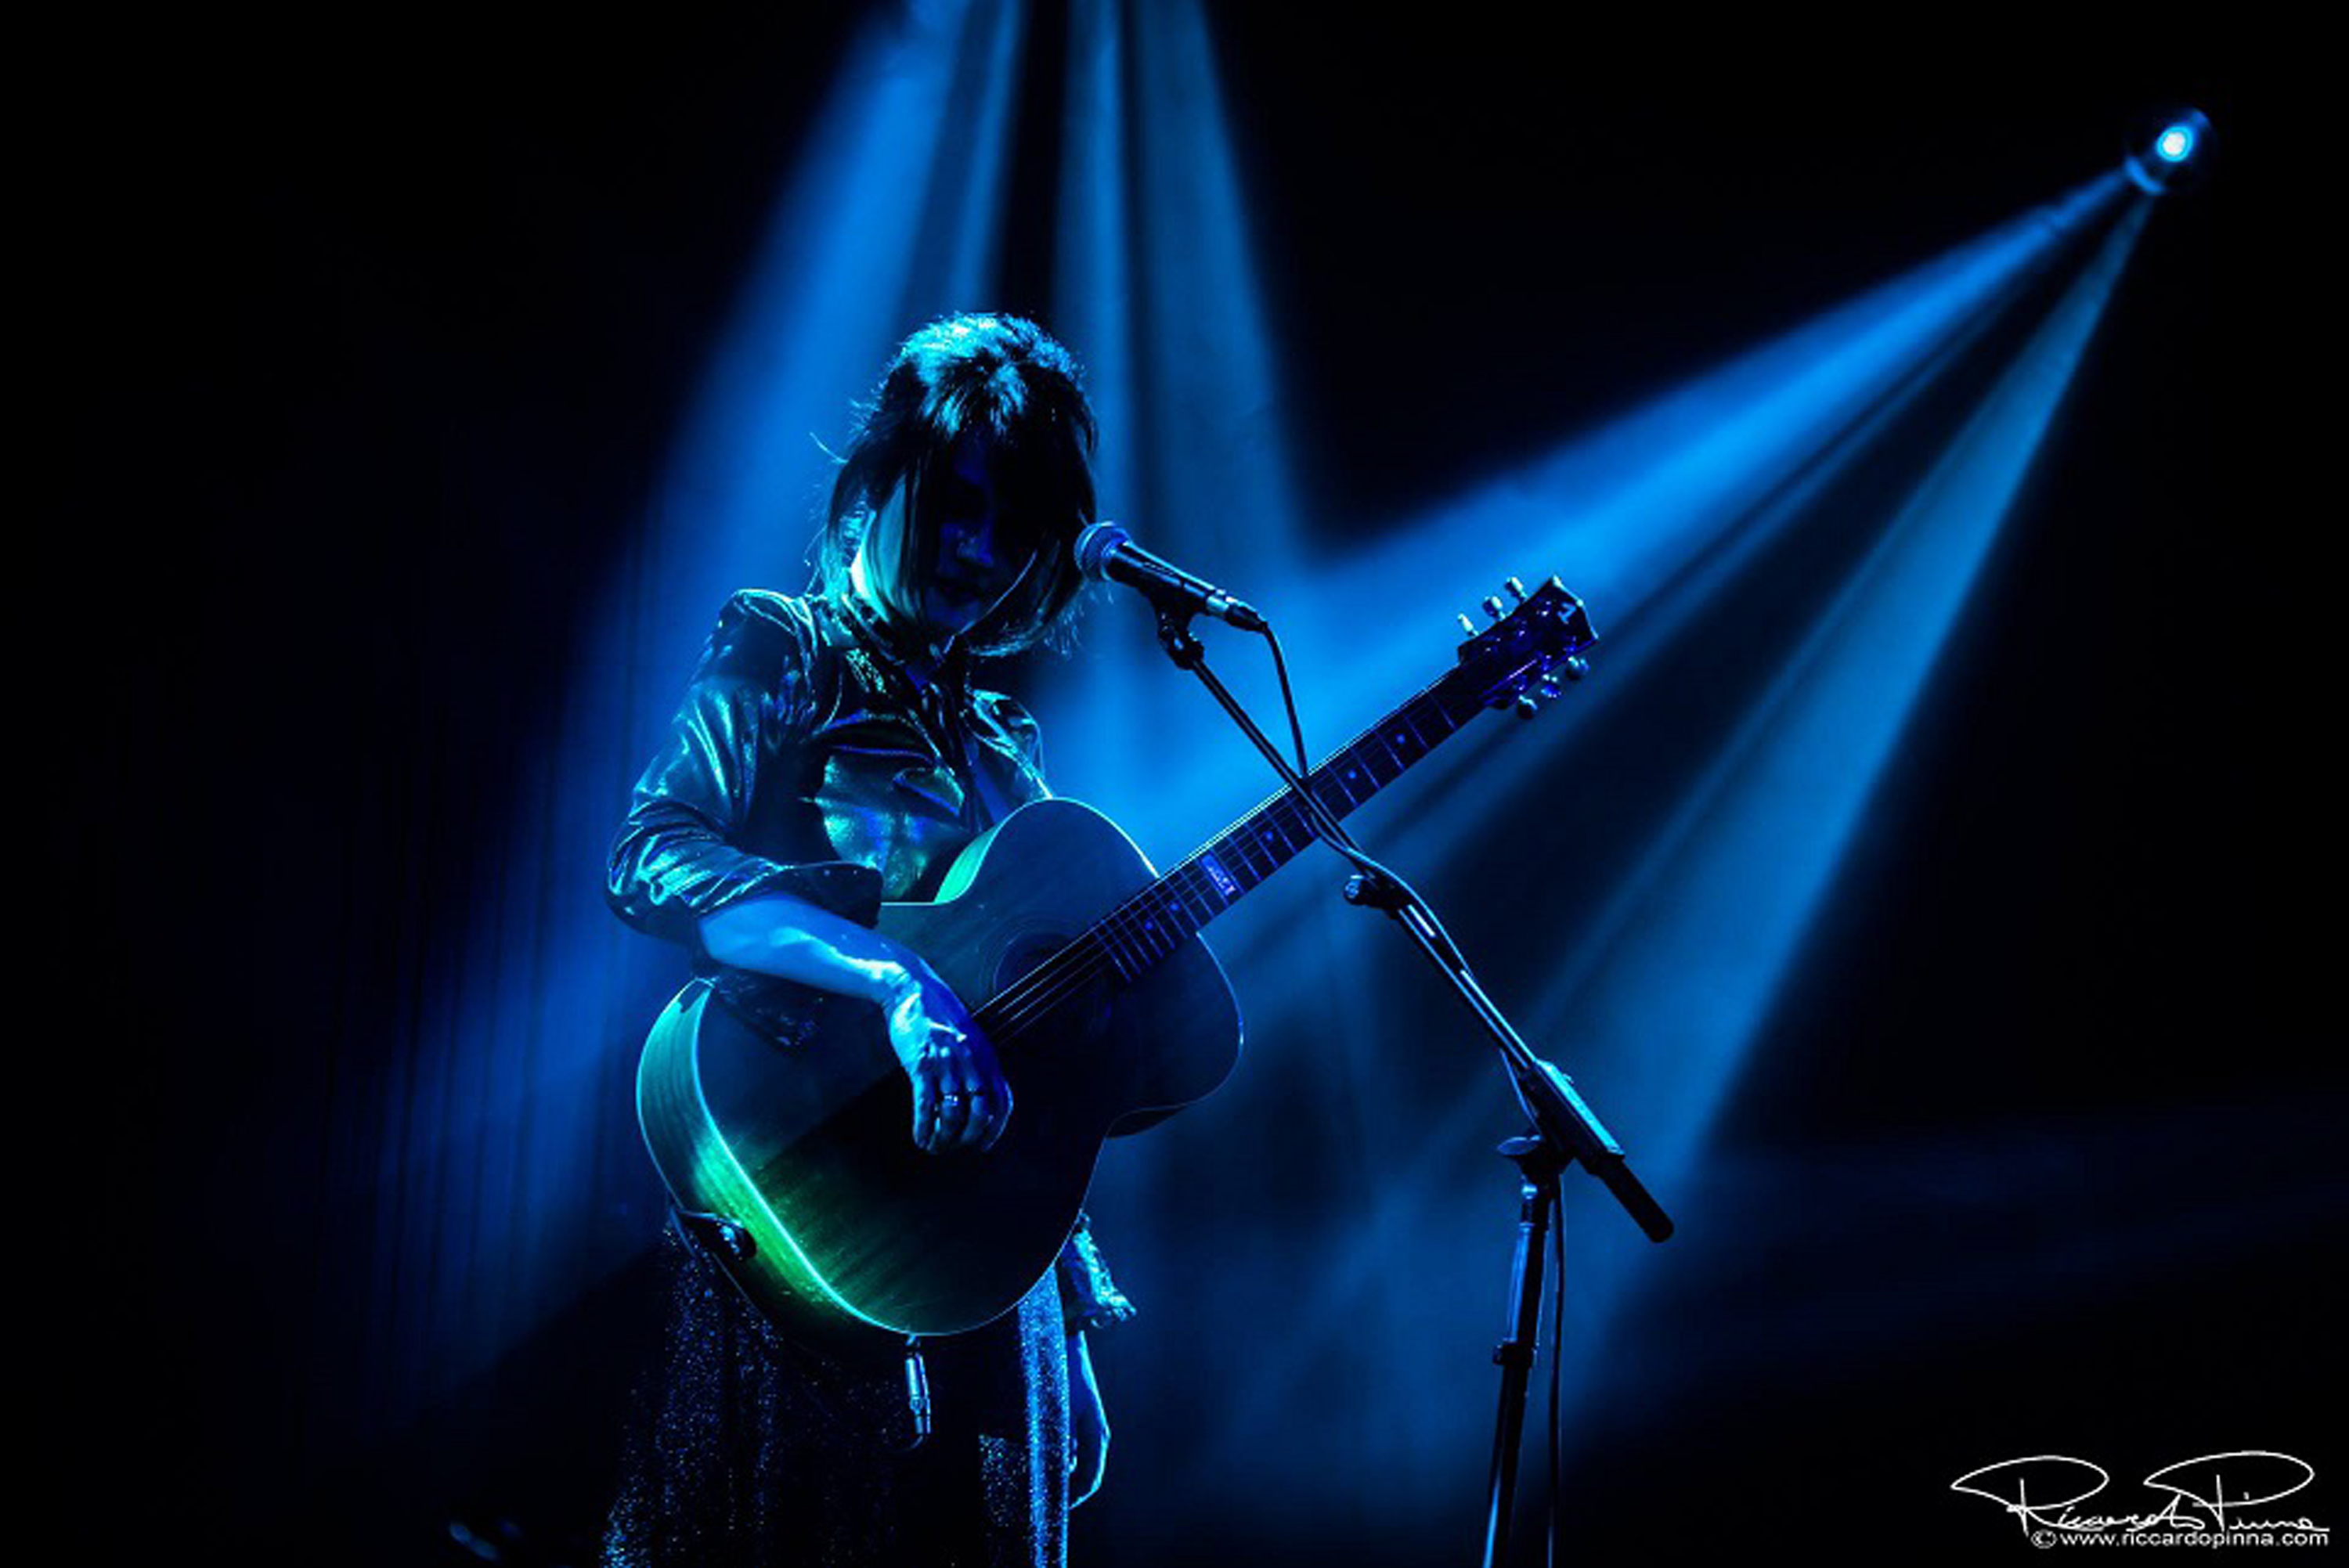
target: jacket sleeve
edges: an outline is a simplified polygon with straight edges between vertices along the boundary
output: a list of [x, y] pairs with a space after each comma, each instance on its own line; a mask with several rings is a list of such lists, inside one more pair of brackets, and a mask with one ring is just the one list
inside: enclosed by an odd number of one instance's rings
[[610, 850], [605, 887], [606, 901], [620, 918], [641, 932], [681, 944], [706, 959], [699, 934], [700, 920], [738, 902], [780, 894], [794, 896], [869, 926], [878, 918], [882, 885], [877, 870], [844, 861], [785, 863], [748, 851], [739, 842], [761, 772], [775, 768], [807, 734], [814, 717], [810, 672], [816, 644], [812, 632], [786, 599], [746, 590], [727, 602], [697, 666], [666, 741], [635, 786], [628, 812]]
[[1137, 1309], [1114, 1283], [1092, 1236], [1089, 1217], [1081, 1212], [1074, 1230], [1056, 1264], [1065, 1328], [1070, 1334], [1123, 1323], [1137, 1315]]

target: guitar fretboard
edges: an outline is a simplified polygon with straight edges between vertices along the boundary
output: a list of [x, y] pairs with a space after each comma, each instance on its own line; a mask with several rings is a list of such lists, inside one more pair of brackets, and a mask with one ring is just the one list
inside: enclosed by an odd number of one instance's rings
[[[1309, 844], [1315, 836], [1305, 804], [1285, 789], [1270, 798], [1164, 875], [1106, 914], [1072, 945], [1105, 958], [1121, 979], [1129, 982], [1163, 960]], [[1457, 731], [1477, 711], [1479, 704], [1464, 691], [1466, 671], [1454, 670], [1413, 696], [1315, 768], [1304, 785], [1334, 818], [1346, 817]]]

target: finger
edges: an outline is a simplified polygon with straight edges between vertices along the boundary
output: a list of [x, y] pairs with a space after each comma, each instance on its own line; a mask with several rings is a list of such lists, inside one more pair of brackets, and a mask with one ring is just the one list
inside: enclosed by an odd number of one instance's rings
[[986, 1120], [976, 1131], [978, 1147], [990, 1150], [1001, 1135], [1012, 1112], [1013, 1094], [990, 1046], [981, 1037], [975, 1041], [972, 1067], [985, 1097]]
[[983, 1151], [991, 1148], [1000, 1133], [1006, 1113], [1000, 1093], [983, 1088], [976, 1090], [967, 1145], [975, 1150]]
[[957, 1037], [954, 1060], [955, 1088], [963, 1097], [964, 1118], [957, 1127], [957, 1147], [975, 1150], [982, 1147], [999, 1102], [995, 1091], [998, 1086], [989, 1047], [975, 1026]]
[[976, 1084], [968, 1076], [959, 1059], [950, 1061], [941, 1071], [935, 1146], [943, 1149], [964, 1146], [972, 1119]]
[[1010, 1091], [993, 1064], [991, 1055], [981, 1055], [972, 1061], [973, 1088], [972, 1116], [968, 1130], [967, 1146], [980, 1152], [993, 1146], [1009, 1113]]
[[968, 1086], [960, 1091], [961, 1097], [957, 1103], [961, 1113], [952, 1130], [953, 1147], [975, 1150], [981, 1146], [993, 1108], [982, 1084], [966, 1079]]
[[1013, 1097], [1008, 1083], [1003, 1083], [998, 1092], [999, 1096], [989, 1096], [988, 1106], [991, 1114], [988, 1130], [982, 1146], [982, 1150], [992, 1150], [1000, 1140], [1008, 1127], [1013, 1109]]
[[909, 1076], [913, 1086], [912, 1138], [917, 1147], [928, 1149], [937, 1110], [937, 1093], [934, 1073], [929, 1070], [926, 1061], [917, 1061], [915, 1070]]
[[966, 1130], [965, 1147], [980, 1151], [992, 1145], [1009, 1114], [1011, 1092], [1002, 1077], [988, 1042], [975, 1026], [964, 1040], [958, 1064], [968, 1087], [971, 1113]]
[[917, 1123], [916, 1142], [926, 1151], [938, 1152], [951, 1145], [948, 1124], [959, 1112], [959, 1105], [948, 1096], [961, 1092], [953, 1052], [947, 1043], [951, 1034], [932, 1024], [929, 1043], [917, 1060], [916, 1079], [920, 1090], [924, 1109]]
[[992, 1107], [983, 1090], [971, 1090], [966, 1101], [967, 1115], [957, 1131], [956, 1147], [975, 1151], [983, 1148], [993, 1112]]

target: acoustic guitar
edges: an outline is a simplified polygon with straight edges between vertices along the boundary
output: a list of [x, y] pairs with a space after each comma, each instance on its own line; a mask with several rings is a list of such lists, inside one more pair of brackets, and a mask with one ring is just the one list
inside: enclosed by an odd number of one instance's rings
[[[1109, 819], [1072, 799], [1047, 799], [1021, 806], [961, 851], [934, 903], [885, 904], [878, 929], [923, 955], [969, 1009], [995, 1048], [1016, 1109], [990, 1150], [926, 1153], [908, 1135], [909, 1088], [877, 1008], [827, 1009], [842, 1019], [808, 1043], [788, 1046], [759, 1029], [698, 978], [669, 1003], [649, 1033], [638, 1072], [638, 1119], [655, 1162], [679, 1208], [721, 1244], [714, 1249], [744, 1291], [771, 1313], [813, 1306], [821, 1319], [856, 1321], [900, 1335], [943, 1336], [976, 1328], [1013, 1307], [1051, 1267], [1071, 1230], [1104, 1140], [1140, 1130], [1215, 1090], [1237, 1063], [1242, 1028], [1234, 993], [1199, 932], [1314, 839], [1304, 804], [1284, 789], [1162, 876]], [[1461, 645], [1457, 665], [1313, 769], [1304, 783], [1334, 816], [1348, 814], [1486, 708], [1531, 708], [1595, 639], [1581, 604], [1554, 579], [1529, 595], [1511, 578], [1514, 610], [1485, 601], [1497, 623]]]

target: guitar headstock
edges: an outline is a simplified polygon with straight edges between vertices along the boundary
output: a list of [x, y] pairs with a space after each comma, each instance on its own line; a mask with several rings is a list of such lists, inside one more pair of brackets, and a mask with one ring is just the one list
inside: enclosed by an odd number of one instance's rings
[[1504, 585], [1515, 607], [1507, 607], [1498, 594], [1484, 600], [1482, 607], [1495, 624], [1480, 632], [1464, 614], [1458, 619], [1468, 635], [1459, 649], [1459, 665], [1472, 675], [1480, 705], [1493, 707], [1513, 707], [1521, 717], [1531, 717], [1541, 697], [1556, 697], [1560, 679], [1579, 680], [1588, 667], [1580, 654], [1597, 640], [1583, 605], [1554, 575], [1529, 593], [1514, 575]]

